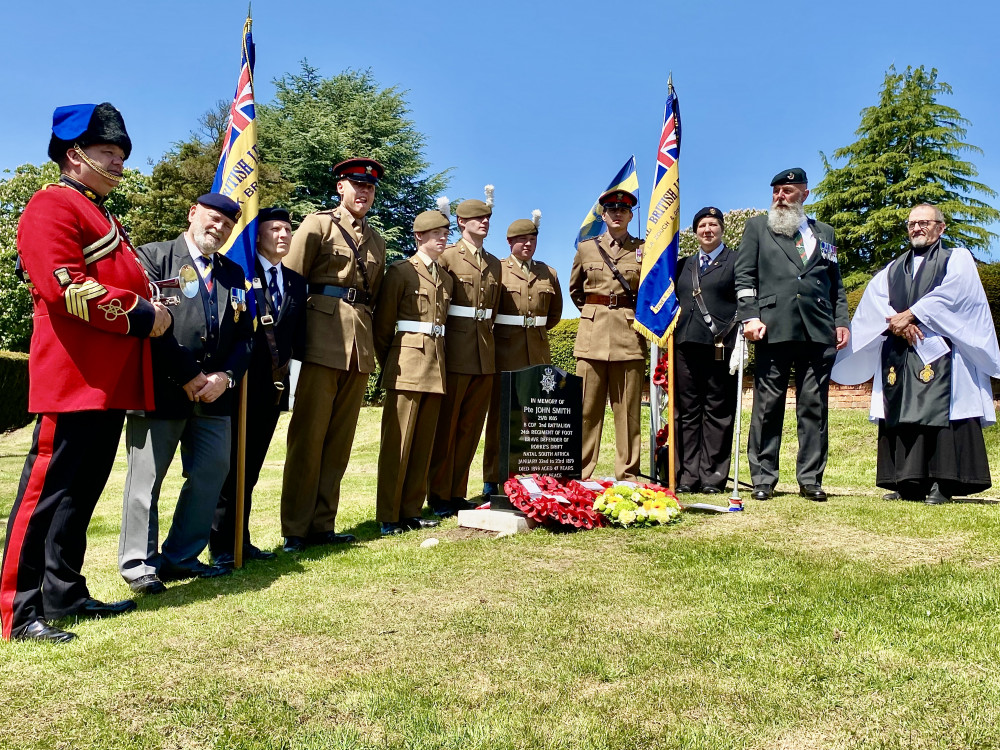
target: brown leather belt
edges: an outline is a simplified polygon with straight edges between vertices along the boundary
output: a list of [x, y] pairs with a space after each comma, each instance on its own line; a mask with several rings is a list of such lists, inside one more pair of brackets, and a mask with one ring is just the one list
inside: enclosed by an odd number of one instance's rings
[[620, 293], [622, 294], [603, 295], [597, 294], [587, 294], [585, 298], [585, 304], [593, 304], [605, 306], [611, 309], [624, 308], [635, 309], [636, 303], [634, 296], [631, 294]]

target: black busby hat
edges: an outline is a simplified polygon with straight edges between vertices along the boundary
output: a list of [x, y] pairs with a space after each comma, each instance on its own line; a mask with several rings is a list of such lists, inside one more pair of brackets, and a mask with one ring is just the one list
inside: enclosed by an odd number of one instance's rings
[[267, 221], [281, 221], [291, 224], [290, 212], [286, 209], [279, 207], [268, 207], [259, 210], [257, 220], [259, 225]]
[[808, 184], [806, 172], [800, 168], [792, 168], [779, 173], [773, 178], [770, 184], [772, 187], [781, 185], [794, 184]]
[[696, 232], [700, 221], [704, 218], [713, 218], [717, 220], [720, 226], [724, 228], [724, 220], [722, 212], [718, 208], [709, 206], [701, 209], [695, 214], [692, 225], [692, 230]]
[[129, 158], [132, 147], [121, 113], [109, 102], [99, 104], [82, 104], [57, 107], [53, 114], [52, 134], [48, 148], [48, 158], [58, 163], [64, 156], [67, 150], [76, 145], [83, 147], [103, 143], [115, 144], [123, 150], [125, 159]]
[[207, 193], [198, 197], [196, 202], [202, 205], [215, 210], [222, 214], [234, 222], [238, 221], [242, 213], [238, 203], [230, 198], [218, 193]]

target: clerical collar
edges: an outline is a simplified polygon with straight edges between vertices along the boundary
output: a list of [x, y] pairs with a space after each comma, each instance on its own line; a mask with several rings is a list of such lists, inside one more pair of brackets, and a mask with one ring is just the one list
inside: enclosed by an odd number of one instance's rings
[[59, 178], [60, 182], [78, 191], [97, 206], [103, 206], [107, 196], [102, 196], [98, 194], [92, 189], [84, 184], [62, 173]]
[[930, 251], [937, 248], [942, 243], [940, 238], [930, 245], [925, 246], [922, 248], [911, 247], [914, 254], [919, 257], [923, 257]]

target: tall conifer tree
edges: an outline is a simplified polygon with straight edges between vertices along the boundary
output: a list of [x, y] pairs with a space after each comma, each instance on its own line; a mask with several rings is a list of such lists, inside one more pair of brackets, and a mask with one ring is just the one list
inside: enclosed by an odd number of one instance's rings
[[973, 196], [978, 193], [993, 199], [997, 195], [991, 188], [973, 179], [979, 174], [974, 164], [961, 158], [964, 153], [983, 153], [979, 148], [964, 141], [969, 123], [958, 111], [938, 102], [938, 96], [953, 93], [949, 84], [938, 80], [938, 70], [919, 67], [898, 74], [893, 66], [887, 71], [878, 104], [862, 110], [857, 142], [833, 152], [834, 160], [846, 160], [845, 166], [834, 168], [823, 153], [826, 175], [813, 191], [816, 200], [812, 207], [817, 218], [836, 227], [843, 270], [876, 270], [896, 256], [909, 244], [904, 222], [912, 206], [924, 202], [938, 205], [948, 220], [946, 240], [976, 252], [986, 250], [997, 236], [984, 227], [1000, 219], [1000, 211]]

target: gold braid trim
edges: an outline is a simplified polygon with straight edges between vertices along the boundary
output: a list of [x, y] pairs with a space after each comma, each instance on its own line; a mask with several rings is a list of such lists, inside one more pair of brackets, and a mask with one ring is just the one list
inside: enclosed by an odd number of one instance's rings
[[70, 284], [64, 293], [67, 310], [70, 314], [89, 322], [90, 320], [88, 304], [89, 300], [104, 296], [107, 292], [106, 288], [95, 280], [91, 279], [81, 283]]

